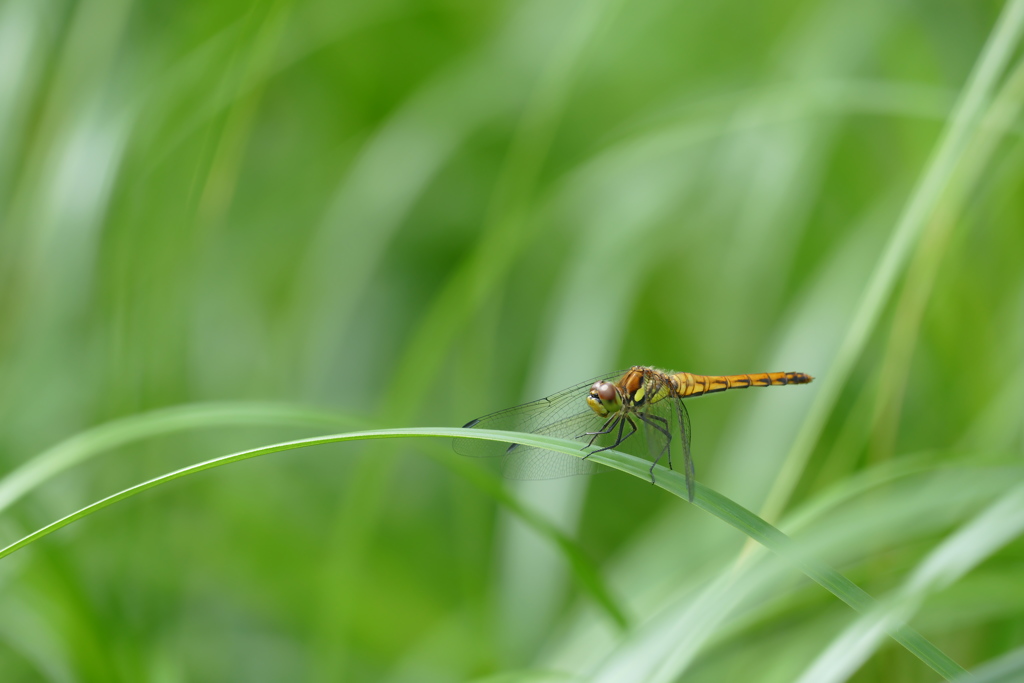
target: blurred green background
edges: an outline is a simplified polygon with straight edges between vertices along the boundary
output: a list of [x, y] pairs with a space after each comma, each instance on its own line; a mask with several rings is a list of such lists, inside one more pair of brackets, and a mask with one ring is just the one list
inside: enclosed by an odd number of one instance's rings
[[[730, 393], [690, 401], [697, 479], [771, 520], [878, 598], [912, 591], [903, 617], [963, 666], [1024, 677], [1024, 502], [1024, 195], [1022, 2], [782, 0], [758, 3], [645, 0], [182, 2], [0, 0], [0, 469], [3, 545], [110, 493], [186, 464], [277, 441], [368, 427], [451, 426], [634, 363], [709, 374], [799, 370], [819, 378], [809, 387]], [[622, 474], [505, 485], [522, 506], [572, 538], [626, 617], [625, 629], [589, 593], [580, 561], [501, 502], [487, 464], [458, 457], [443, 439], [348, 443], [288, 452], [186, 478], [117, 504], [0, 561], [0, 678], [5, 681], [650, 681], [936, 681], [936, 674], [891, 641], [852, 640], [856, 614], [826, 591], [764, 554], [737, 569], [745, 537], [660, 489]], [[12, 496], [20, 472], [63, 462]]]

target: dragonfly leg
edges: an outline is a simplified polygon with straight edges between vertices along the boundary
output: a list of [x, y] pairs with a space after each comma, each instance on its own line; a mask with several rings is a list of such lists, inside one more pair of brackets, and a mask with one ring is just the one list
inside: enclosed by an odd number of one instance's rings
[[[616, 443], [621, 443], [623, 428], [624, 430], [625, 421], [621, 419], [617, 419], [616, 421], [618, 425], [618, 432], [617, 439]], [[588, 445], [588, 447], [592, 445], [595, 438], [597, 438], [596, 435], [591, 439], [591, 441]], [[589, 457], [592, 453], [588, 453], [581, 459], [585, 459]], [[605, 450], [608, 448], [603, 448], [593, 452], [600, 452], [600, 450]], [[611, 432], [611, 427], [609, 429], [606, 433]]]
[[[584, 460], [595, 453], [613, 449], [620, 445], [624, 441], [631, 436], [636, 433], [637, 429], [636, 425], [631, 418], [627, 417], [624, 419], [619, 421], [619, 429], [615, 443], [609, 446], [592, 451], [584, 456]], [[623, 429], [626, 422], [628, 422], [632, 430], [627, 434], [623, 435]]]
[[672, 471], [671, 448], [670, 449], [671, 438], [667, 419], [654, 415], [646, 414], [646, 418], [650, 420], [655, 420], [661, 424], [661, 428], [652, 424], [651, 426], [659, 430], [665, 435], [667, 439], [666, 443], [658, 457], [660, 459], [662, 453], [667, 453], [668, 467]]
[[[651, 465], [650, 472], [652, 484], [656, 483], [653, 470], [667, 450], [669, 451], [669, 466], [671, 470], [671, 452], [670, 448], [671, 440], [671, 435], [667, 428], [667, 420], [658, 416], [655, 416], [642, 413], [637, 413], [638, 417], [644, 422], [651, 427], [662, 433], [666, 438], [665, 444], [655, 458]], [[661, 425], [657, 424], [659, 421]]]
[[594, 441], [598, 436], [611, 433], [615, 428], [617, 424], [620, 426], [620, 434], [621, 432], [621, 414], [616, 414], [608, 419], [605, 424], [607, 428], [600, 431], [592, 432], [586, 432], [576, 437], [578, 439], [587, 436], [592, 436], [586, 447], [592, 446]]

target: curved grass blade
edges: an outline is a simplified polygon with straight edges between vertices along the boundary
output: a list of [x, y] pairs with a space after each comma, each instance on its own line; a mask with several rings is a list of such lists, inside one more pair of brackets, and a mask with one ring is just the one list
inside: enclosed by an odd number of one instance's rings
[[950, 586], [998, 550], [1024, 533], [1024, 486], [1018, 486], [960, 528], [929, 554], [891, 598], [881, 600], [879, 609], [873, 615], [864, 615], [837, 637], [805, 671], [799, 683], [812, 683], [847, 680], [879, 647], [883, 626], [895, 619], [906, 620], [918, 610], [928, 595]]
[[58, 443], [26, 461], [0, 479], [0, 512], [4, 511], [34, 489], [63, 472], [105, 451], [149, 438], [181, 431], [205, 428], [273, 423], [289, 426], [312, 426], [326, 428], [357, 428], [356, 421], [343, 418], [334, 413], [270, 404], [201, 403], [169, 407], [116, 419], [80, 432]]
[[[350, 441], [392, 438], [435, 437], [443, 438], [466, 437], [517, 443], [539, 448], [546, 448], [578, 457], [583, 455], [575, 442], [534, 435], [485, 430], [470, 430], [450, 428], [413, 428], [363, 431], [286, 442], [223, 456], [180, 469], [141, 483], [104, 498], [41, 528], [0, 550], [1, 559], [66, 526], [115, 503], [152, 488], [189, 475], [263, 455], [311, 446]], [[743, 507], [709, 488], [697, 483], [694, 504], [729, 524], [775, 553], [789, 561], [804, 574], [860, 613], [869, 613], [876, 608], [875, 600], [855, 584], [831, 567], [804, 554], [794, 541], [764, 520]], [[885, 628], [888, 635], [947, 680], [965, 680], [968, 676], [967, 672], [910, 626], [895, 622]], [[592, 455], [600, 463], [648, 481], [649, 462], [613, 450]], [[656, 485], [684, 500], [688, 497], [685, 476], [659, 467]]]
[[[39, 486], [77, 465], [85, 462], [105, 451], [156, 436], [196, 429], [251, 424], [352, 429], [365, 426], [365, 421], [321, 410], [284, 405], [218, 403], [174, 406], [117, 419], [79, 433], [43, 451], [0, 479], [0, 513]], [[627, 629], [629, 625], [623, 610], [606, 585], [597, 567], [576, 541], [511, 494], [496, 477], [462, 459], [446, 459], [445, 464], [500, 503], [560, 550], [580, 584], [620, 629]]]
[[870, 279], [845, 336], [830, 366], [816, 400], [813, 404], [761, 510], [765, 518], [777, 519], [785, 509], [840, 395], [877, 326], [914, 249], [926, 228], [929, 217], [942, 196], [988, 110], [1000, 77], [1013, 56], [1024, 30], [1024, 0], [1013, 0], [1007, 2], [980, 55], [925, 169], [909, 198]]

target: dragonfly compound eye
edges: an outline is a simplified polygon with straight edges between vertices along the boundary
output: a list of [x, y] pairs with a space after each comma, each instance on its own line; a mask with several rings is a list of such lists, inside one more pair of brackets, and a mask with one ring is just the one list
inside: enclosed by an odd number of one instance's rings
[[600, 387], [602, 383], [600, 381], [590, 388], [590, 393], [587, 394], [587, 404], [590, 405], [590, 409], [603, 418], [607, 418], [609, 412], [601, 398]]
[[612, 383], [606, 382], [597, 382], [593, 388], [599, 397], [603, 402], [610, 403], [614, 403], [616, 400], [616, 392], [615, 387]]
[[620, 410], [621, 404], [615, 385], [604, 381], [600, 381], [592, 385], [586, 400], [591, 409], [601, 417], [605, 417]]

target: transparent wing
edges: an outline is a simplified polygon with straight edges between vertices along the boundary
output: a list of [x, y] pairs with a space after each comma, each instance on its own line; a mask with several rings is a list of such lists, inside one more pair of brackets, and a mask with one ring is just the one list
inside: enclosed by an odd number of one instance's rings
[[[592, 438], [584, 434], [601, 431], [607, 422], [591, 410], [586, 401], [591, 385], [598, 381], [618, 381], [626, 371], [622, 371], [594, 378], [558, 392], [546, 398], [499, 411], [471, 421], [464, 427], [516, 431], [569, 439], [578, 439], [583, 449]], [[501, 442], [457, 438], [453, 440], [453, 449], [460, 454], [472, 457], [501, 457], [503, 475], [510, 479], [546, 479], [599, 472], [608, 469], [592, 462], [557, 452]], [[594, 437], [593, 445], [602, 446], [614, 443], [607, 433]]]
[[672, 402], [679, 427], [682, 448], [684, 459], [684, 472], [688, 494], [688, 499], [692, 504], [695, 494], [695, 471], [690, 449], [691, 435], [691, 428], [689, 415], [682, 399], [674, 399]]
[[648, 454], [652, 461], [652, 481], [654, 480], [653, 464], [660, 461], [672, 470], [673, 440], [677, 452], [681, 451], [689, 499], [693, 502], [694, 492], [694, 469], [690, 449], [691, 431], [689, 415], [682, 399], [670, 397], [644, 407], [636, 414], [644, 423], [644, 434]]
[[[637, 416], [643, 423], [643, 431], [647, 448], [647, 452], [652, 462], [651, 473], [654, 482], [653, 466], [660, 462], [672, 469], [671, 453], [672, 432], [674, 428], [674, 418], [672, 404], [679, 401], [672, 398], [666, 398], [651, 404], [648, 404], [637, 410]], [[648, 389], [649, 394], [653, 395], [665, 387], [656, 385]]]

